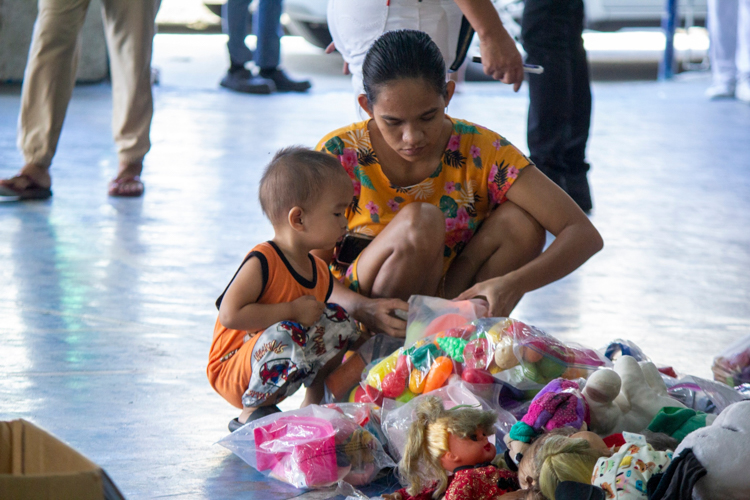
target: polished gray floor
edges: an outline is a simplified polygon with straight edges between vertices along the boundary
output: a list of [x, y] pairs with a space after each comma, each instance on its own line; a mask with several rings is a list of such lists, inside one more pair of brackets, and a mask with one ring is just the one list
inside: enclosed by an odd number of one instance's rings
[[[244, 96], [217, 88], [225, 62], [220, 38], [159, 36], [154, 61], [162, 70], [162, 85], [156, 88], [153, 146], [145, 165], [146, 194], [142, 199], [119, 200], [106, 197], [106, 184], [117, 166], [110, 133], [110, 87], [106, 84], [79, 87], [75, 90], [52, 171], [54, 198], [45, 202], [0, 204], [0, 419], [26, 418], [46, 428], [105, 468], [128, 498], [289, 498], [303, 493], [261, 476], [216, 444], [237, 412], [212, 391], [204, 372], [216, 313], [213, 303], [249, 247], [272, 234], [255, 198], [260, 171], [275, 149], [291, 144], [313, 145], [326, 133], [356, 118], [348, 80], [338, 74], [340, 62], [313, 49], [287, 46], [286, 65], [298, 75], [311, 75], [315, 85], [308, 95]], [[750, 107], [734, 101], [707, 102], [703, 96], [708, 74], [695, 72], [668, 82], [595, 82], [595, 111], [589, 153], [595, 208], [591, 218], [604, 237], [606, 248], [575, 274], [525, 297], [513, 315], [565, 340], [598, 347], [617, 337], [634, 340], [659, 364], [672, 365], [677, 371], [709, 377], [712, 358], [733, 341], [750, 333]], [[525, 150], [526, 92], [515, 94], [500, 84], [466, 83], [448, 112], [495, 129]], [[0, 175], [11, 175], [22, 161], [14, 145], [20, 88], [0, 86]]]

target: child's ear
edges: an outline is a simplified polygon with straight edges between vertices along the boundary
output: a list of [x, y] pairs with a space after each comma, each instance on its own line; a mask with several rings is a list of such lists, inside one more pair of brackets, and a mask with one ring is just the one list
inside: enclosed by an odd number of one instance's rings
[[299, 231], [304, 230], [304, 213], [301, 207], [293, 207], [288, 214], [288, 221], [290, 225], [294, 230]]

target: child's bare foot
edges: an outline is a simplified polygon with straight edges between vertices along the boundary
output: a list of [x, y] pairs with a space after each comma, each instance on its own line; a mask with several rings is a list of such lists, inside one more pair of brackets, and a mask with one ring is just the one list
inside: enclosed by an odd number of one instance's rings
[[144, 186], [140, 178], [143, 166], [142, 162], [130, 164], [120, 163], [119, 170], [116, 178], [110, 182], [108, 194], [111, 196], [118, 197], [138, 197], [142, 195], [144, 191]]
[[51, 183], [51, 178], [47, 168], [32, 164], [25, 164], [17, 175], [8, 179], [0, 180], [0, 196], [9, 197], [16, 197], [19, 199], [42, 199], [49, 198], [52, 194], [50, 189]]

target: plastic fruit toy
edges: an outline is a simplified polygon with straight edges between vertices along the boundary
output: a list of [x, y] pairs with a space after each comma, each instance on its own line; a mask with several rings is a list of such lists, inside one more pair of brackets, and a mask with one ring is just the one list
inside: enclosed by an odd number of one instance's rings
[[513, 351], [513, 340], [509, 337], [503, 337], [495, 347], [494, 358], [494, 364], [498, 367], [500, 371], [509, 369], [517, 366], [519, 362]]
[[438, 333], [449, 329], [466, 325], [470, 321], [465, 317], [458, 314], [444, 314], [431, 321], [424, 331], [422, 337], [424, 337]]
[[423, 392], [427, 393], [442, 387], [453, 371], [453, 362], [447, 356], [440, 356], [434, 362], [427, 376]]
[[486, 369], [489, 365], [490, 355], [490, 342], [485, 338], [478, 338], [469, 342], [466, 346], [463, 354], [465, 366], [467, 368], [471, 368]]
[[465, 368], [460, 378], [469, 383], [476, 384], [492, 384], [495, 379], [489, 371], [481, 369], [469, 368]]
[[425, 385], [427, 376], [427, 371], [424, 372], [418, 369], [413, 369], [410, 376], [409, 381], [408, 387], [410, 391], [416, 394], [421, 394], [424, 390]]
[[396, 367], [399, 355], [399, 351], [397, 351], [382, 360], [370, 369], [366, 379], [367, 384], [377, 389], [381, 389], [381, 383], [385, 376], [393, 371]]
[[386, 375], [383, 379], [381, 384], [383, 396], [391, 399], [395, 399], [403, 393], [406, 387], [407, 378], [398, 372], [394, 371]]
[[396, 401], [404, 403], [408, 402], [416, 396], [416, 394], [415, 394], [407, 388], [400, 396], [396, 398]]
[[436, 341], [439, 347], [445, 352], [454, 360], [459, 363], [464, 362], [464, 355], [463, 357], [464, 350], [468, 342], [462, 338], [450, 337], [444, 336], [446, 337], [438, 337]]

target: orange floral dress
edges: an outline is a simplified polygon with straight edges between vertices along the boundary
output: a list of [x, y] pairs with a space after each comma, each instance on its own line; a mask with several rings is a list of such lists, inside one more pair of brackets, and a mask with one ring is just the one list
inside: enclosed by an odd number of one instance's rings
[[[354, 187], [354, 197], [347, 213], [349, 231], [373, 237], [380, 233], [405, 205], [415, 202], [429, 203], [441, 209], [445, 217], [446, 229], [443, 272], [447, 271], [452, 261], [461, 251], [478, 229], [485, 218], [498, 206], [506, 201], [506, 194], [522, 169], [532, 164], [529, 159], [501, 135], [473, 123], [448, 117], [453, 122], [453, 131], [440, 163], [429, 177], [412, 186], [396, 186], [384, 174], [372, 146], [368, 126], [369, 120], [356, 123], [332, 132], [321, 140], [316, 149], [336, 156], [350, 177]], [[331, 269], [334, 276], [355, 291], [359, 289], [355, 262], [347, 269], [339, 269], [332, 265]]]

